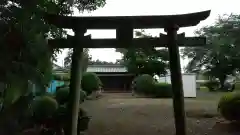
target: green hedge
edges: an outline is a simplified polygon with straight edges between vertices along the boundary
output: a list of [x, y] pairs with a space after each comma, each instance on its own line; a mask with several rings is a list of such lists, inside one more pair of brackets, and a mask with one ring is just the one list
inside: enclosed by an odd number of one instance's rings
[[196, 86], [199, 91], [201, 88], [202, 87], [207, 87], [205, 86], [206, 82], [196, 82]]
[[209, 81], [205, 82], [204, 86], [208, 88], [210, 92], [211, 91], [216, 91], [219, 87], [219, 82], [217, 81]]
[[141, 75], [135, 78], [133, 82], [133, 89], [135, 93], [140, 95], [144, 95], [148, 97], [159, 98], [167, 98], [172, 97], [172, 91], [171, 84], [162, 83], [158, 83], [154, 80], [152, 76], [145, 74], [143, 75]]
[[233, 122], [240, 122], [240, 93], [228, 93], [222, 97], [221, 98], [218, 104], [218, 110], [225, 119]]
[[172, 89], [171, 84], [163, 83], [155, 83], [154, 86], [154, 90], [153, 88], [152, 95], [155, 96], [157, 98], [168, 98], [172, 97]]
[[235, 90], [240, 90], [240, 82], [236, 82], [235, 86]]

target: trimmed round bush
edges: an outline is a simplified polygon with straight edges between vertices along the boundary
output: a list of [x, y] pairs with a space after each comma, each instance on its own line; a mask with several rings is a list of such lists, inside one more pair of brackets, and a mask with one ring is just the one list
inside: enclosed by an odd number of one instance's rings
[[227, 93], [226, 95], [222, 96], [219, 102], [218, 106], [218, 110], [225, 119], [233, 122], [240, 122], [240, 93]]
[[59, 104], [66, 104], [64, 103], [68, 102], [69, 96], [69, 87], [65, 87], [58, 89], [56, 92], [56, 100], [57, 100]]
[[57, 101], [53, 98], [49, 96], [40, 96], [35, 98], [32, 104], [33, 113], [34, 117], [39, 119], [43, 119], [47, 118], [51, 116], [57, 111], [58, 105]]
[[102, 83], [99, 77], [94, 73], [89, 72], [85, 72], [82, 77], [82, 83], [81, 81], [82, 89], [87, 93], [85, 94], [89, 95], [94, 91], [100, 90], [99, 89], [102, 84]]
[[144, 75], [141, 75], [135, 78], [133, 82], [133, 84], [134, 90], [136, 93], [143, 94], [147, 95], [151, 93], [151, 89], [154, 89], [154, 81], [153, 77], [147, 74], [142, 74]]
[[[58, 103], [62, 105], [68, 102], [69, 100], [69, 94], [70, 90], [69, 87], [63, 87], [65, 88], [60, 88], [56, 93], [56, 99], [58, 102]], [[80, 103], [81, 103], [86, 99], [87, 95], [85, 91], [81, 90], [80, 91]]]

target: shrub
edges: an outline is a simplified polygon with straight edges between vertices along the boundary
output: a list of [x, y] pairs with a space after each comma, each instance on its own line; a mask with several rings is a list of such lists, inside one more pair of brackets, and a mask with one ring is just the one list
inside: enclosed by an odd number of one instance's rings
[[40, 97], [36, 97], [33, 102], [32, 105], [33, 112], [33, 116], [38, 119], [44, 119], [49, 117], [53, 115], [57, 110], [58, 109], [58, 105], [57, 101], [53, 98], [48, 96], [38, 96]]
[[209, 81], [204, 84], [209, 90], [209, 91], [213, 91], [217, 90], [219, 86], [219, 82], [217, 81]]
[[[69, 99], [69, 90], [70, 92], [69, 87], [63, 87], [65, 88], [60, 88], [56, 93], [56, 100], [57, 100], [59, 104], [62, 104], [60, 105], [67, 103]], [[85, 91], [81, 90], [80, 91], [80, 103], [81, 103], [86, 99], [87, 95]]]
[[65, 82], [64, 85], [58, 86], [56, 87], [56, 91], [57, 91], [62, 88], [69, 87], [69, 84], [68, 86]]
[[206, 81], [197, 81], [196, 84], [197, 90], [200, 90], [201, 87], [206, 87], [205, 83], [206, 85]]
[[150, 97], [163, 98], [172, 97], [172, 93], [171, 84], [161, 83], [156, 83], [152, 76], [145, 74], [143, 75], [141, 75], [135, 78], [133, 82], [134, 92], [136, 92], [138, 94], [144, 95]]
[[87, 115], [86, 111], [81, 108], [80, 109], [79, 111], [78, 124], [79, 122], [78, 126], [78, 130], [81, 131], [86, 131], [84, 130], [88, 129], [88, 124], [90, 120], [90, 119]]
[[81, 90], [80, 93], [80, 103], [82, 103], [87, 97], [87, 95], [85, 91]]
[[55, 94], [54, 93], [46, 92], [42, 94], [40, 94], [37, 96], [35, 97], [42, 96], [46, 96], [50, 97], [55, 98]]
[[155, 83], [154, 85], [154, 89], [152, 89], [152, 93], [151, 91], [152, 96], [159, 98], [167, 98], [172, 97], [172, 89], [171, 84], [163, 83]]
[[228, 93], [222, 97], [221, 98], [218, 105], [218, 110], [224, 118], [230, 121], [239, 122], [240, 120], [240, 93]]
[[58, 89], [56, 92], [56, 100], [57, 100], [59, 104], [66, 104], [64, 103], [68, 102], [69, 96], [69, 87], [65, 87]]
[[152, 89], [154, 89], [154, 81], [153, 77], [147, 74], [142, 74], [144, 75], [141, 75], [137, 77], [133, 80], [134, 90], [134, 91], [139, 94], [144, 94], [148, 95], [150, 94]]
[[[48, 131], [47, 134], [57, 134], [57, 133], [60, 129], [65, 132], [65, 128], [66, 128], [68, 123], [65, 122], [68, 120], [69, 114], [68, 109], [69, 111], [67, 104], [64, 104], [68, 101], [69, 93], [69, 87], [65, 87], [58, 90], [55, 96], [56, 100], [55, 101], [54, 97], [50, 97], [45, 95], [43, 96], [39, 96], [34, 99], [32, 103], [32, 109], [33, 115], [31, 115], [31, 117], [34, 123], [33, 125], [39, 125], [43, 126], [45, 131]], [[79, 109], [78, 123], [79, 122], [77, 129], [80, 133], [84, 131], [88, 128], [88, 125], [90, 118], [85, 111], [80, 108]], [[81, 90], [81, 98], [80, 96], [81, 101], [79, 102], [84, 102], [82, 101], [86, 98], [86, 94], [85, 92]], [[58, 105], [57, 99], [61, 104]]]
[[94, 91], [100, 90], [99, 89], [102, 84], [101, 80], [100, 79], [95, 73], [85, 72], [82, 77], [82, 81], [81, 83], [82, 89], [87, 93], [85, 94], [89, 95]]
[[69, 81], [70, 79], [70, 77], [66, 75], [62, 75], [54, 74], [53, 76], [53, 80], [65, 81]]

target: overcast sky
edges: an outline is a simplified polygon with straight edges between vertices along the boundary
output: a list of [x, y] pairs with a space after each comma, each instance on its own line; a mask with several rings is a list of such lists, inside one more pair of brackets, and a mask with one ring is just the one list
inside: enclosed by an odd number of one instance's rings
[[[227, 0], [229, 1], [223, 0], [106, 0], [106, 5], [102, 8], [97, 9], [97, 10], [90, 13], [81, 13], [75, 12], [73, 16], [122, 16], [145, 15], [163, 15], [180, 14], [196, 12], [207, 10], [211, 9], [211, 15], [204, 21], [203, 21], [198, 25], [193, 27], [183, 28], [179, 30], [179, 33], [185, 32], [186, 36], [193, 36], [194, 31], [199, 28], [206, 25], [210, 25], [214, 23], [214, 22], [218, 17], [218, 15], [228, 14], [232, 13], [236, 14], [240, 14], [240, 10], [239, 6], [240, 2], [239, 0]], [[94, 60], [98, 59], [104, 61], [109, 61], [113, 62], [121, 58], [121, 53], [116, 53], [114, 49], [91, 49], [90, 52]], [[92, 35], [92, 38], [115, 38], [116, 35], [114, 30], [89, 30], [87, 33]], [[58, 60], [57, 64], [63, 66], [63, 60], [66, 55], [66, 49], [63, 53], [58, 55]], [[157, 29], [153, 30], [148, 30], [146, 31], [154, 36], [159, 35], [159, 33], [164, 31], [161, 29]], [[187, 60], [181, 60], [181, 63], [183, 66], [187, 64]]]

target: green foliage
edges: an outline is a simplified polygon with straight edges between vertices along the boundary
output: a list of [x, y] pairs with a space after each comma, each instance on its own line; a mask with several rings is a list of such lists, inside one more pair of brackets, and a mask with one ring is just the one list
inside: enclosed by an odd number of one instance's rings
[[141, 75], [135, 78], [133, 84], [134, 82], [134, 90], [136, 93], [143, 94], [150, 94], [148, 93], [152, 90], [150, 89], [154, 89], [154, 81], [153, 77], [147, 74], [142, 74], [144, 75]]
[[87, 93], [85, 91], [81, 90], [80, 93], [80, 103], [82, 103], [87, 97]]
[[[3, 0], [7, 2], [2, 4], [0, 10], [2, 11], [1, 18], [1, 27], [5, 27], [0, 33], [1, 37], [0, 54], [1, 54], [0, 59], [3, 63], [7, 63], [0, 67], [0, 69], [5, 73], [0, 80], [8, 84], [15, 77], [21, 76], [22, 80], [31, 80], [37, 82], [39, 82], [43, 85], [47, 85], [51, 78], [51, 50], [49, 49], [45, 38], [46, 36], [45, 34], [51, 31], [51, 27], [45, 24], [41, 16], [41, 9], [35, 8], [26, 7], [25, 4], [21, 3], [18, 1], [14, 1], [6, 6], [10, 1]], [[42, 1], [38, 1], [40, 6], [45, 6]], [[50, 33], [49, 36], [53, 37]]]
[[91, 65], [113, 65], [120, 64], [118, 61], [114, 62], [101, 61], [97, 59], [98, 60], [90, 60], [88, 64]]
[[69, 87], [63, 87], [65, 88], [61, 88], [56, 91], [56, 98], [57, 102], [61, 105], [67, 103], [69, 100]]
[[70, 81], [70, 76], [66, 75], [60, 75], [54, 74], [52, 79], [54, 80], [65, 81]]
[[230, 121], [236, 122], [240, 122], [240, 107], [239, 109], [240, 103], [240, 93], [228, 93], [222, 97], [221, 98], [218, 105], [218, 110], [224, 118]]
[[90, 119], [87, 115], [87, 112], [81, 108], [80, 108], [79, 112], [79, 116], [78, 121], [79, 122], [78, 126], [78, 130], [82, 131], [86, 131], [84, 130], [88, 129], [88, 124]]
[[[79, 123], [77, 128], [78, 132], [78, 133], [86, 130], [87, 128], [88, 130], [88, 124], [90, 119], [89, 116], [88, 116], [86, 111], [81, 108], [79, 108], [78, 119], [78, 123]], [[65, 106], [63, 105], [59, 107], [57, 114], [57, 117], [55, 114], [55, 118], [59, 120], [59, 121], [61, 125], [61, 126], [66, 127], [67, 127], [67, 124], [69, 124], [65, 122], [69, 119], [67, 119], [68, 108]], [[59, 124], [59, 123], [56, 123], [56, 125]]]
[[[9, 114], [8, 118], [10, 125], [17, 123], [21, 126], [25, 124], [18, 120], [23, 114], [22, 110], [26, 108], [21, 106], [28, 106], [28, 103], [32, 100], [21, 100], [21, 96], [30, 95], [30, 89], [27, 88], [29, 82], [37, 84], [41, 87], [44, 92], [47, 85], [52, 78], [51, 71], [52, 73], [52, 60], [56, 60], [56, 54], [61, 51], [58, 49], [54, 49], [48, 46], [47, 39], [62, 38], [60, 37], [66, 36], [66, 30], [59, 28], [57, 28], [53, 25], [48, 24], [44, 19], [46, 13], [68, 16], [74, 11], [72, 10], [77, 8], [80, 11], [91, 11], [96, 9], [96, 8], [104, 6], [105, 0], [84, 1], [80, 0], [76, 0], [73, 5], [68, 4], [65, 0], [29, 0], [31, 1], [23, 0], [0, 0], [0, 61], [5, 64], [0, 64], [0, 82], [3, 82], [6, 87], [4, 90], [4, 110], [3, 108], [4, 113]], [[34, 111], [34, 115], [47, 117], [55, 111], [57, 105], [54, 99], [47, 96], [39, 97], [33, 102]], [[2, 131], [4, 127], [0, 127], [0, 131]], [[14, 112], [20, 113], [17, 116]], [[5, 123], [2, 120], [1, 118], [1, 123]], [[7, 110], [6, 108], [12, 108]]]
[[163, 83], [155, 83], [154, 85], [154, 89], [152, 89], [151, 94], [153, 97], [160, 98], [168, 98], [172, 97], [172, 89], [171, 84]]
[[[56, 60], [56, 54], [61, 51], [58, 49], [54, 49], [48, 46], [47, 39], [60, 38], [66, 35], [66, 31], [60, 28], [57, 28], [53, 25], [48, 24], [44, 19], [45, 15], [45, 12], [53, 14], [62, 15], [70, 15], [76, 7], [80, 11], [91, 11], [96, 9], [96, 8], [104, 6], [106, 0], [85, 1], [85, 2], [78, 0], [72, 5], [70, 5], [64, 0], [32, 0], [27, 2], [24, 0], [1, 0], [0, 5], [0, 14], [1, 12], [0, 21], [0, 61], [5, 64], [0, 64], [0, 82], [2, 82], [6, 85], [10, 85], [13, 84], [16, 78], [20, 78], [26, 85], [29, 80], [33, 82], [37, 83], [43, 87], [46, 87], [51, 79], [52, 61], [50, 60]], [[26, 89], [16, 88], [16, 90], [22, 91], [26, 91]]]
[[76, 0], [74, 4], [75, 4], [76, 8], [80, 11], [85, 11], [83, 10], [92, 11], [98, 9], [96, 8], [102, 7], [106, 4], [106, 0], [98, 0], [90, 1]]
[[34, 100], [32, 104], [33, 112], [33, 116], [37, 119], [45, 119], [51, 116], [55, 113], [56, 113], [58, 107], [58, 103], [57, 102], [54, 98], [47, 96], [42, 96], [38, 97]]
[[17, 101], [18, 98], [24, 94], [28, 92], [27, 83], [19, 78], [16, 79], [15, 77], [16, 80], [11, 82], [9, 86], [7, 86], [7, 88], [5, 90], [5, 94], [3, 98], [4, 99], [4, 103], [3, 101], [5, 107], [9, 106], [16, 101]]
[[[69, 94], [70, 90], [69, 87], [63, 87], [59, 89], [56, 91], [56, 99], [60, 105], [62, 105], [66, 104], [69, 100]], [[81, 90], [80, 91], [80, 101], [78, 102], [82, 103], [87, 97], [87, 95], [85, 91]]]
[[89, 72], [85, 72], [82, 77], [82, 81], [81, 83], [83, 91], [85, 91], [87, 94], [88, 95], [92, 93], [94, 91], [100, 90], [99, 89], [102, 84], [102, 83], [99, 77], [94, 73]]
[[236, 82], [235, 87], [236, 90], [240, 90], [240, 82]]
[[214, 80], [205, 82], [204, 86], [208, 88], [210, 92], [211, 91], [215, 91], [219, 88], [219, 84], [220, 85], [218, 81], [212, 81]]
[[230, 14], [232, 15], [219, 17], [215, 24], [211, 26], [206, 26], [195, 32], [197, 36], [205, 36], [207, 39], [207, 45], [203, 47], [194, 47], [196, 48], [187, 47], [182, 50], [183, 56], [189, 58], [190, 60], [186, 69], [188, 72], [199, 71], [203, 70], [207, 76], [218, 78], [220, 82], [222, 88], [227, 75], [234, 75], [240, 68], [240, 63], [239, 65], [240, 57], [240, 44], [239, 40], [240, 20], [240, 15], [236, 15]]
[[64, 83], [64, 85], [59, 86], [56, 88], [56, 92], [57, 91], [62, 88], [69, 87], [69, 85]]
[[[89, 49], [88, 48], [84, 48], [83, 51], [83, 56], [82, 63], [83, 61], [83, 65], [82, 69], [83, 67], [83, 72], [85, 72], [87, 68], [89, 61], [90, 63], [91, 57], [89, 54]], [[69, 49], [67, 53], [67, 55], [64, 59], [64, 65], [66, 68], [70, 68], [72, 60], [71, 62], [71, 58], [73, 53], [73, 49]]]
[[[65, 89], [63, 88], [59, 89], [55, 97], [44, 96], [40, 96], [35, 99], [32, 104], [33, 116], [31, 116], [33, 119], [34, 124], [38, 123], [37, 124], [45, 127], [51, 129], [60, 129], [64, 131], [65, 132], [66, 131], [66, 127], [68, 126], [66, 122], [68, 119], [69, 115], [69, 111], [68, 104], [66, 104], [69, 98], [68, 99], [69, 93], [69, 88], [66, 87]], [[86, 112], [81, 108], [79, 108], [79, 114], [78, 121], [79, 123], [77, 128], [79, 133], [80, 132], [84, 131], [88, 128], [88, 124], [90, 119]], [[83, 97], [85, 92], [81, 91], [81, 97]], [[56, 98], [57, 100], [54, 99]], [[61, 102], [56, 102], [59, 101]]]
[[[151, 47], [147, 47], [149, 48], [131, 48], [125, 49], [119, 48], [115, 50], [123, 54], [123, 63], [128, 69], [128, 71], [137, 75], [142, 74], [148, 74], [152, 75], [156, 74], [158, 75], [167, 73], [166, 72], [167, 67], [168, 69], [168, 63], [169, 59], [168, 54], [168, 50], [166, 49], [158, 49]], [[148, 35], [143, 31], [139, 32], [139, 31], [134, 34], [139, 37], [150, 37], [152, 36]]]
[[157, 98], [167, 98], [172, 97], [172, 91], [171, 84], [162, 83], [158, 83], [154, 80], [152, 76], [145, 74], [144, 74], [135, 78], [133, 82], [134, 92], [138, 93], [136, 94], [144, 95], [148, 97]]

